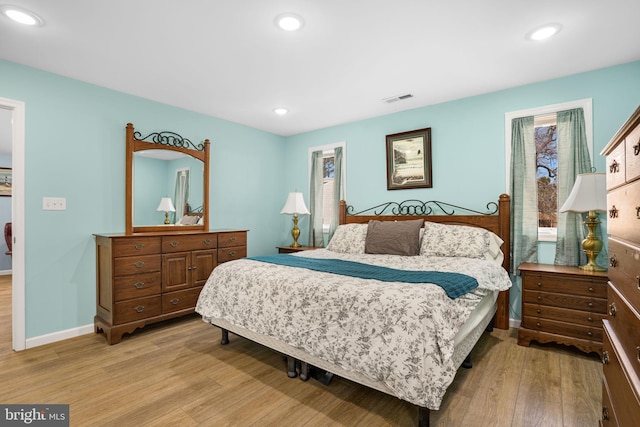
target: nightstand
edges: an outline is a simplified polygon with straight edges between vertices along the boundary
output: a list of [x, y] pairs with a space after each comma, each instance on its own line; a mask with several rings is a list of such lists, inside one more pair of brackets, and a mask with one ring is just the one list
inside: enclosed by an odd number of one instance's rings
[[310, 250], [320, 249], [320, 247], [301, 246], [297, 247], [283, 246], [278, 246], [277, 249], [278, 249], [278, 253], [283, 254], [292, 253]]
[[559, 344], [570, 345], [588, 353], [593, 352], [602, 353], [603, 331], [602, 319], [606, 317], [607, 309], [607, 284], [608, 278], [606, 272], [587, 272], [576, 267], [528, 263], [524, 263], [518, 267], [522, 275], [522, 321], [518, 334], [518, 345], [528, 346], [532, 340], [541, 343], [555, 342]]

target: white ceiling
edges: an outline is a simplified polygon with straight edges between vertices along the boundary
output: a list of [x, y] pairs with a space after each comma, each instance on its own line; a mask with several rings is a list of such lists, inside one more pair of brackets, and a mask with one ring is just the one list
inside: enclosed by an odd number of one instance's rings
[[[186, 1], [144, 0], [83, 1], [79, 0], [5, 0], [38, 13], [47, 24], [41, 28], [22, 27], [0, 15], [0, 58], [281, 135], [288, 135], [568, 75], [640, 59], [640, 1], [636, 0], [308, 0], [190, 0]], [[539, 25], [557, 21], [564, 29], [553, 39], [543, 42], [525, 41], [525, 34]], [[276, 29], [273, 18], [284, 12], [293, 12], [305, 18], [305, 27], [295, 34]], [[381, 99], [411, 93], [414, 98], [389, 104]], [[273, 114], [274, 107], [287, 107], [291, 113], [283, 117]]]

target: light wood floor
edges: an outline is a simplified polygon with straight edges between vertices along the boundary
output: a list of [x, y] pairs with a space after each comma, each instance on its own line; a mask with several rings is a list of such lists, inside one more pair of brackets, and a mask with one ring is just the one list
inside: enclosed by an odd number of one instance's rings
[[[20, 352], [5, 351], [10, 347], [10, 328], [6, 329], [7, 287], [0, 282], [1, 323], [0, 328], [0, 402], [4, 404], [19, 403], [69, 403], [71, 426], [227, 426], [415, 426], [417, 418], [416, 408], [397, 399], [338, 378], [326, 386], [314, 380], [306, 382], [286, 377], [286, 364], [281, 356], [247, 340], [231, 335], [231, 344], [220, 347], [220, 331], [194, 316], [147, 328], [112, 346], [107, 345], [103, 336], [92, 334]], [[512, 329], [484, 335], [472, 353], [474, 368], [460, 370], [446, 396], [440, 411], [431, 411], [432, 426], [596, 426], [600, 417], [601, 365], [598, 358], [556, 346], [519, 347], [516, 343], [517, 331]]]

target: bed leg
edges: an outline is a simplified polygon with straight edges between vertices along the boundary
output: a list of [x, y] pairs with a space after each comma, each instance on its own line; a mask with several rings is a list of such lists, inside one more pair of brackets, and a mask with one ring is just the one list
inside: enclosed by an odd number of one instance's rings
[[418, 427], [429, 427], [430, 410], [428, 408], [419, 406], [418, 409]]
[[470, 355], [467, 355], [467, 356], [462, 363], [462, 367], [466, 368], [467, 369], [471, 369], [472, 367], [472, 363]]
[[222, 332], [221, 341], [221, 345], [225, 345], [229, 344], [229, 339], [228, 332], [226, 329], [222, 329], [221, 327], [221, 334]]
[[309, 377], [309, 364], [306, 362], [301, 361], [300, 364], [300, 379], [303, 381], [307, 381]]
[[293, 378], [297, 377], [296, 364], [296, 359], [292, 357], [287, 355], [286, 357], [287, 361], [287, 374], [289, 378]]

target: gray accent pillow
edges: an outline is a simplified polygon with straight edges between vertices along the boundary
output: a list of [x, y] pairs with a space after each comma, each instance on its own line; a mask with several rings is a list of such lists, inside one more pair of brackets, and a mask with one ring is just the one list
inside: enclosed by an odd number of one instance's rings
[[419, 220], [391, 221], [383, 221], [373, 220], [368, 223], [367, 233], [365, 243], [365, 253], [374, 254], [383, 254], [413, 256], [419, 255], [420, 249], [420, 230], [424, 220]]

